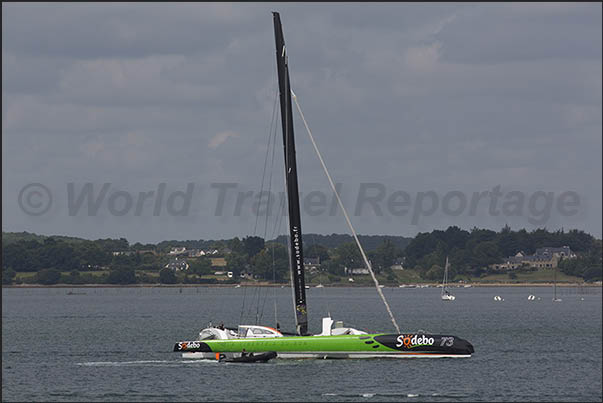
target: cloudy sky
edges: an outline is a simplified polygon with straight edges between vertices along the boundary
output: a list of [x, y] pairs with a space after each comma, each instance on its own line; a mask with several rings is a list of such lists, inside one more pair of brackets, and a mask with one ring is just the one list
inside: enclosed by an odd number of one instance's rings
[[[409, 235], [447, 226], [501, 228], [579, 228], [601, 237], [602, 205], [602, 81], [601, 4], [268, 4], [153, 4], [2, 4], [2, 231], [26, 231], [87, 237], [127, 237], [130, 241], [155, 242], [165, 239], [210, 239], [259, 234], [283, 233], [285, 227], [255, 219], [250, 203], [242, 199], [236, 212], [238, 193], [260, 191], [267, 154], [264, 185], [279, 193], [283, 188], [282, 140], [278, 132], [273, 164], [271, 148], [267, 153], [277, 83], [271, 10], [280, 10], [289, 57], [292, 86], [335, 181], [342, 184], [342, 195], [359, 233]], [[348, 233], [341, 213], [330, 214], [331, 193], [298, 114], [295, 118], [304, 232]], [[481, 193], [485, 195], [471, 212], [471, 198]], [[222, 204], [219, 199], [225, 183], [231, 183]], [[318, 192], [324, 192], [327, 206], [321, 210]], [[361, 202], [371, 195], [378, 197], [373, 205]], [[493, 192], [501, 194], [493, 207]]]

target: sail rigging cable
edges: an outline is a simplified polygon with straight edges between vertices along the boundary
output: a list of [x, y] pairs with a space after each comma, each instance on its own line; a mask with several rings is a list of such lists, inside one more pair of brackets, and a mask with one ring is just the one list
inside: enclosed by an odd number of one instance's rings
[[[278, 98], [278, 89], [276, 89], [274, 95], [274, 100], [268, 135], [268, 140], [266, 150], [259, 196], [258, 204], [258, 208], [256, 212], [255, 222], [253, 232], [253, 236], [257, 236], [257, 229], [259, 216], [259, 212], [264, 192], [264, 185], [267, 165], [268, 157], [272, 145], [274, 151], [276, 137], [276, 110]], [[247, 288], [245, 286], [239, 322], [241, 324], [245, 310]], [[266, 220], [268, 220], [268, 214], [269, 208], [267, 208], [266, 216]], [[251, 304], [248, 314], [251, 314], [252, 305]], [[264, 240], [266, 237], [266, 229], [264, 232]], [[252, 302], [255, 298], [253, 295]], [[272, 154], [275, 154], [273, 150]], [[253, 291], [257, 291], [257, 288]], [[274, 161], [274, 156], [272, 158]], [[270, 201], [268, 200], [268, 205]]]
[[[271, 209], [272, 182], [274, 163], [275, 156], [276, 142], [277, 129], [276, 125], [272, 126], [271, 124], [271, 130], [273, 126], [274, 130], [272, 136], [274, 140], [272, 143], [271, 160], [269, 172], [268, 188], [267, 193], [267, 202], [265, 222], [264, 228], [263, 239], [267, 240], [268, 225]], [[268, 295], [268, 291], [269, 287], [266, 287], [264, 294], [263, 302], [258, 321], [258, 323], [261, 323], [264, 313], [264, 309], [266, 301]], [[274, 250], [272, 250], [272, 260], [273, 282], [275, 282], [274, 278], [275, 268]], [[276, 109], [276, 97], [275, 100], [275, 108], [273, 111]], [[259, 298], [258, 300], [258, 311], [259, 309]], [[273, 118], [274, 120], [275, 115], [273, 112]]]
[[[257, 232], [257, 227], [259, 215], [259, 210], [263, 196], [264, 184], [265, 177], [267, 165], [268, 158], [273, 136], [276, 141], [276, 132], [275, 121], [276, 109], [278, 97], [278, 89], [275, 93], [274, 103], [273, 107], [268, 139], [262, 176], [261, 185], [259, 196], [258, 205], [258, 211], [256, 212], [256, 216], [253, 234], [255, 236]], [[275, 130], [273, 132], [273, 126]]]
[[366, 266], [369, 271], [374, 282], [378, 293], [380, 296], [385, 306], [393, 324], [398, 333], [400, 333], [399, 327], [387, 301], [383, 293], [369, 261], [359, 240], [337, 190], [324, 161], [304, 116], [296, 96], [291, 89], [291, 94], [296, 105], [298, 111], [317, 155], [331, 187], [334, 193], [348, 225], [351, 231], [362, 256]]
[[447, 255], [446, 259], [444, 271], [444, 278], [441, 292], [442, 296], [446, 291], [446, 289], [448, 282], [448, 274], [449, 260]]

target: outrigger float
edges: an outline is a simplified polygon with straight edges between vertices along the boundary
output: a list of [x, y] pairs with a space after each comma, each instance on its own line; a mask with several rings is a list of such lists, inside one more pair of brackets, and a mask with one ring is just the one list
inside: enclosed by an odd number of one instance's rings
[[236, 328], [215, 327], [211, 326], [201, 331], [198, 340], [177, 342], [173, 351], [182, 353], [184, 358], [197, 358], [223, 360], [233, 362], [250, 362], [245, 353], [260, 353], [263, 357], [329, 359], [352, 358], [469, 358], [475, 350], [469, 341], [451, 335], [427, 334], [423, 332], [401, 332], [373, 271], [341, 200], [295, 97], [296, 105], [327, 177], [356, 242], [365, 264], [371, 275], [379, 295], [384, 303], [397, 333], [371, 333], [344, 326], [341, 321], [335, 322], [329, 317], [322, 318], [322, 333], [314, 335], [308, 334], [308, 324], [304, 277], [302, 237], [294, 134], [293, 127], [291, 95], [288, 66], [288, 60], [279, 13], [273, 12], [276, 47], [276, 54], [284, 151], [289, 223], [289, 263], [295, 310], [296, 332], [287, 334], [271, 327], [254, 325], [241, 325]]

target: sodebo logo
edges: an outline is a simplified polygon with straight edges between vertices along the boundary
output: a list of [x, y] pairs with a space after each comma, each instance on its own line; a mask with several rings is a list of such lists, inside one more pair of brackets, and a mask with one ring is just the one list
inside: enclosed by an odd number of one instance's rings
[[412, 348], [422, 346], [430, 346], [434, 344], [434, 338], [423, 335], [419, 336], [415, 335], [400, 335], [397, 339], [396, 347], [401, 347], [403, 346], [407, 348]]
[[197, 348], [201, 347], [199, 342], [191, 341], [193, 342], [179, 342], [178, 345], [179, 349], [182, 350]]

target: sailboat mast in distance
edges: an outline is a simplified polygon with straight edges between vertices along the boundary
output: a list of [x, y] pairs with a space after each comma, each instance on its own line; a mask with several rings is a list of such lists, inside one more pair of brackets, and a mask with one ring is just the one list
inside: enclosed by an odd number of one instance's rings
[[273, 12], [276, 47], [276, 55], [280, 100], [281, 117], [283, 136], [286, 181], [289, 217], [290, 244], [289, 248], [290, 266], [296, 319], [297, 333], [301, 335], [307, 334], [308, 322], [306, 304], [302, 238], [297, 171], [292, 112], [290, 84], [288, 68], [288, 61], [279, 12]]

